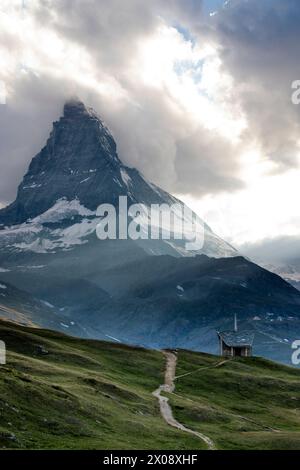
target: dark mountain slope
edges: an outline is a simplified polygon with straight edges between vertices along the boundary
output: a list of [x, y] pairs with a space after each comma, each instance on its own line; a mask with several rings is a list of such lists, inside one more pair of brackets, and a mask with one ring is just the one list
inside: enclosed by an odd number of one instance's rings
[[[106, 292], [109, 298], [101, 297], [96, 308], [86, 308], [83, 304], [79, 310], [75, 299], [72, 306], [72, 293], [70, 289], [66, 315], [84, 326], [87, 336], [102, 338], [106, 335], [114, 337], [123, 342], [138, 344], [149, 347], [174, 348], [182, 347], [216, 353], [218, 349], [216, 329], [232, 329], [234, 313], [238, 315], [240, 328], [256, 332], [254, 348], [257, 354], [290, 363], [292, 351], [291, 345], [300, 333], [300, 293], [278, 276], [263, 269], [241, 257], [225, 259], [213, 259], [203, 256], [192, 258], [176, 258], [169, 256], [147, 258], [113, 269], [98, 271], [98, 275], [88, 281], [101, 289], [98, 293]], [[55, 301], [55, 294], [48, 292], [50, 301]], [[95, 289], [95, 297], [90, 297], [89, 302], [99, 297]], [[77, 286], [81, 285], [77, 279]]]
[[[0, 280], [0, 317], [15, 323], [31, 326], [40, 327], [46, 327], [58, 330], [63, 330], [69, 326], [62, 322], [64, 322], [63, 314], [53, 305], [46, 301], [35, 297], [23, 290], [17, 288], [3, 280]], [[80, 330], [74, 323], [72, 329], [75, 334], [80, 334]]]

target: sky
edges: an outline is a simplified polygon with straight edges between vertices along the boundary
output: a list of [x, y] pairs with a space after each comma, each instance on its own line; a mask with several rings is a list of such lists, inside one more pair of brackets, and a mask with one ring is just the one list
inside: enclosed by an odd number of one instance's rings
[[[290, 246], [290, 240], [300, 238], [300, 221], [298, 202], [300, 198], [299, 165], [300, 107], [292, 103], [292, 82], [300, 78], [299, 54], [300, 50], [300, 2], [296, 0], [165, 0], [52, 0], [0, 0], [0, 204], [5, 205], [14, 199], [18, 185], [31, 159], [45, 143], [53, 122], [60, 116], [64, 101], [75, 94], [97, 111], [110, 128], [117, 142], [120, 158], [128, 165], [137, 167], [150, 180], [183, 199], [221, 236], [238, 247], [259, 247], [260, 252], [268, 251], [279, 242]], [[297, 256], [298, 243], [293, 243], [293, 254]]]

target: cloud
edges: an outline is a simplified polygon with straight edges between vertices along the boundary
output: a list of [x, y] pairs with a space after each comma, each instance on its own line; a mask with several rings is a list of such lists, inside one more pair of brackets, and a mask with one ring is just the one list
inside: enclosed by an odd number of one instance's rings
[[80, 46], [86, 48], [93, 57], [94, 62], [108, 71], [116, 73], [120, 79], [122, 72], [127, 69], [130, 62], [136, 53], [139, 43], [152, 35], [158, 25], [165, 21], [171, 26], [175, 24], [199, 24], [202, 17], [202, 0], [154, 0], [150, 2], [138, 0], [87, 0], [83, 4], [82, 0], [44, 0], [36, 2], [33, 12], [38, 22], [44, 27], [55, 31], [66, 40], [76, 43]]
[[7, 105], [0, 108], [0, 148], [1, 162], [0, 185], [0, 200], [4, 205], [14, 199], [17, 187], [23, 176], [33, 156], [37, 154], [45, 143], [51, 130], [52, 122], [57, 119], [61, 104], [71, 85], [66, 82], [62, 83], [48, 77], [45, 81], [31, 73], [15, 78], [14, 85], [14, 91], [9, 98]]
[[152, 0], [148, 2], [140, 0], [27, 0], [27, 10], [21, 15], [19, 1], [2, 2], [6, 15], [0, 15], [0, 77], [7, 87], [7, 105], [0, 108], [0, 150], [1, 154], [0, 201], [5, 203], [14, 198], [17, 184], [34, 154], [40, 150], [51, 128], [51, 122], [59, 117], [65, 99], [74, 93], [96, 109], [112, 130], [118, 144], [120, 156], [125, 163], [137, 167], [150, 179], [172, 192], [191, 195], [195, 197], [240, 189], [246, 183], [241, 171], [241, 156], [251, 145], [259, 149], [262, 156], [275, 164], [276, 171], [283, 171], [297, 164], [299, 125], [299, 108], [291, 104], [291, 82], [299, 77], [295, 58], [299, 56], [298, 24], [300, 7], [296, 1], [231, 1], [210, 19], [203, 14], [203, 2], [199, 0]]
[[[233, 190], [240, 189], [242, 185], [241, 181], [235, 176], [238, 165], [232, 157], [234, 152], [233, 145], [225, 139], [220, 137], [215, 131], [205, 130], [200, 128], [193, 134], [177, 142], [175, 165], [177, 179], [176, 186], [180, 193], [188, 193], [194, 195], [212, 194], [230, 188]], [[186, 182], [189, 181], [189, 189], [187, 192]]]
[[267, 238], [256, 243], [242, 245], [240, 249], [241, 252], [252, 259], [258, 262], [262, 262], [265, 264], [286, 265], [290, 263], [293, 264], [298, 264], [300, 269], [300, 241], [299, 237], [293, 236], [288, 237], [284, 236], [271, 239]]
[[224, 71], [232, 76], [234, 83], [234, 99], [242, 109], [248, 124], [243, 136], [244, 141], [254, 142], [261, 148], [261, 153], [273, 163], [275, 171], [284, 171], [299, 164], [300, 107], [292, 104], [291, 99], [291, 83], [300, 77], [300, 70], [298, 58], [300, 51], [300, 32], [299, 28], [300, 14], [300, 2], [295, 0], [254, 0], [250, 1], [242, 0], [231, 0], [213, 17], [209, 34], [217, 44]]
[[[201, 194], [235, 188], [239, 185], [238, 177], [230, 175], [238, 168], [236, 152], [230, 142], [230, 127], [233, 117], [228, 115], [207, 96], [198, 74], [204, 74], [202, 60], [207, 59], [206, 74], [212, 79], [215, 72], [214, 53], [208, 50], [208, 45], [196, 46], [182, 30], [185, 26], [193, 30], [203, 21], [202, 2], [198, 0], [180, 0], [143, 2], [139, 0], [88, 0], [84, 2], [76, 0], [33, 0], [27, 3], [27, 10], [20, 16], [19, 3], [11, 6], [6, 19], [1, 18], [4, 28], [2, 47], [7, 55], [2, 77], [8, 85], [7, 107], [0, 112], [1, 128], [1, 149], [2, 162], [0, 200], [6, 203], [14, 197], [17, 183], [30, 160], [45, 141], [51, 122], [59, 117], [64, 100], [74, 93], [96, 109], [112, 130], [117, 141], [120, 155], [124, 162], [140, 169], [150, 179], [172, 192]], [[218, 120], [219, 131], [213, 128]], [[228, 123], [227, 137], [223, 132]]]

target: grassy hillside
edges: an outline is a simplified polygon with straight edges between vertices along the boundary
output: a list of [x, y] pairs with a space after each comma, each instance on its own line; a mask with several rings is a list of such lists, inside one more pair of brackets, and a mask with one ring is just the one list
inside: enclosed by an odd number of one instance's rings
[[160, 417], [157, 401], [150, 393], [163, 381], [164, 359], [162, 353], [131, 348], [125, 346], [93, 341], [73, 339], [58, 333], [14, 326], [0, 321], [0, 338], [5, 341], [8, 349], [7, 366], [0, 366], [0, 448], [111, 449], [131, 449], [146, 448], [177, 449], [200, 448], [205, 446], [197, 439], [171, 428]]
[[[164, 379], [165, 359], [160, 352], [127, 347], [119, 344], [76, 339], [53, 332], [22, 327], [0, 321], [0, 339], [6, 342], [8, 352], [7, 365], [0, 367], [0, 448], [73, 449], [205, 449], [205, 444], [196, 437], [169, 427], [160, 416], [158, 404], [152, 393]], [[215, 441], [218, 448], [248, 449], [300, 448], [300, 371], [277, 365], [261, 359], [240, 360], [229, 362], [219, 367], [212, 367], [221, 360], [209, 355], [179, 351], [176, 376], [185, 375], [177, 379], [175, 394], [169, 397], [176, 419], [192, 429], [205, 433]]]
[[203, 432], [212, 438], [219, 449], [300, 449], [300, 371], [259, 358], [237, 359], [216, 367], [221, 359], [212, 356], [184, 351], [181, 351], [178, 356], [176, 387], [175, 395], [170, 397], [170, 401], [176, 418], [192, 429]]

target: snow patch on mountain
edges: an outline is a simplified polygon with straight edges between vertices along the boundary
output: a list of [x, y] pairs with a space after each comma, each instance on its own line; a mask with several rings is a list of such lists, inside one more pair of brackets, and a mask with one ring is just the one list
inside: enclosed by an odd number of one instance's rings
[[26, 243], [24, 242], [20, 243], [16, 243], [12, 245], [17, 251], [29, 251], [37, 253], [44, 254], [53, 251], [56, 247], [55, 243], [48, 239], [38, 238], [36, 239], [30, 243]]
[[[37, 253], [44, 253], [55, 252], [58, 250], [67, 250], [77, 245], [80, 245], [88, 243], [87, 237], [95, 231], [100, 219], [96, 218], [92, 220], [84, 219], [80, 222], [72, 225], [64, 229], [57, 229], [52, 231], [48, 230], [45, 230], [43, 238], [39, 237], [31, 242], [27, 242], [16, 243], [11, 246], [21, 251], [29, 251]], [[48, 235], [50, 238], [44, 238]]]
[[0, 267], [0, 273], [5, 273], [10, 271], [10, 270], [3, 268]]
[[74, 224], [71, 226], [64, 229], [58, 229], [53, 231], [53, 235], [57, 237], [56, 246], [62, 248], [69, 248], [75, 245], [80, 245], [88, 242], [88, 240], [82, 240], [95, 232], [97, 226], [100, 221], [100, 218], [95, 218], [92, 220], [84, 219], [79, 223]]
[[123, 181], [127, 187], [128, 189], [129, 187], [129, 185], [133, 183], [132, 182], [131, 178], [128, 174], [125, 168], [121, 168], [120, 173], [121, 171], [121, 176]]
[[53, 305], [50, 303], [46, 301], [42, 300], [41, 301], [42, 303], [48, 307], [52, 309], [56, 308], [53, 306], [55, 305]]
[[78, 199], [76, 199], [69, 201], [65, 198], [61, 198], [48, 210], [42, 214], [31, 220], [35, 224], [39, 224], [52, 223], [67, 219], [77, 215], [82, 216], [91, 216], [95, 215], [95, 212], [88, 209], [82, 205]]
[[80, 181], [80, 185], [81, 184], [88, 182], [90, 179], [90, 177], [86, 178], [84, 180]]
[[28, 265], [30, 266], [25, 266], [25, 269], [31, 270], [42, 269], [46, 267], [46, 265], [31, 265], [33, 266]]
[[38, 188], [42, 187], [42, 184], [33, 183], [33, 184], [27, 186], [23, 186], [23, 190], [32, 189]]
[[[90, 235], [95, 231], [100, 219], [95, 216], [95, 212], [88, 209], [81, 204], [77, 199], [70, 201], [63, 198], [55, 203], [53, 207], [26, 223], [4, 229], [0, 231], [0, 245], [8, 245], [18, 251], [29, 251], [37, 253], [45, 253], [54, 252], [58, 249], [69, 249], [73, 246], [83, 244], [88, 242], [84, 238]], [[72, 220], [76, 216], [82, 219], [67, 227], [51, 229], [45, 226], [45, 224], [54, 223], [61, 223]], [[87, 218], [92, 216], [92, 219]]]

